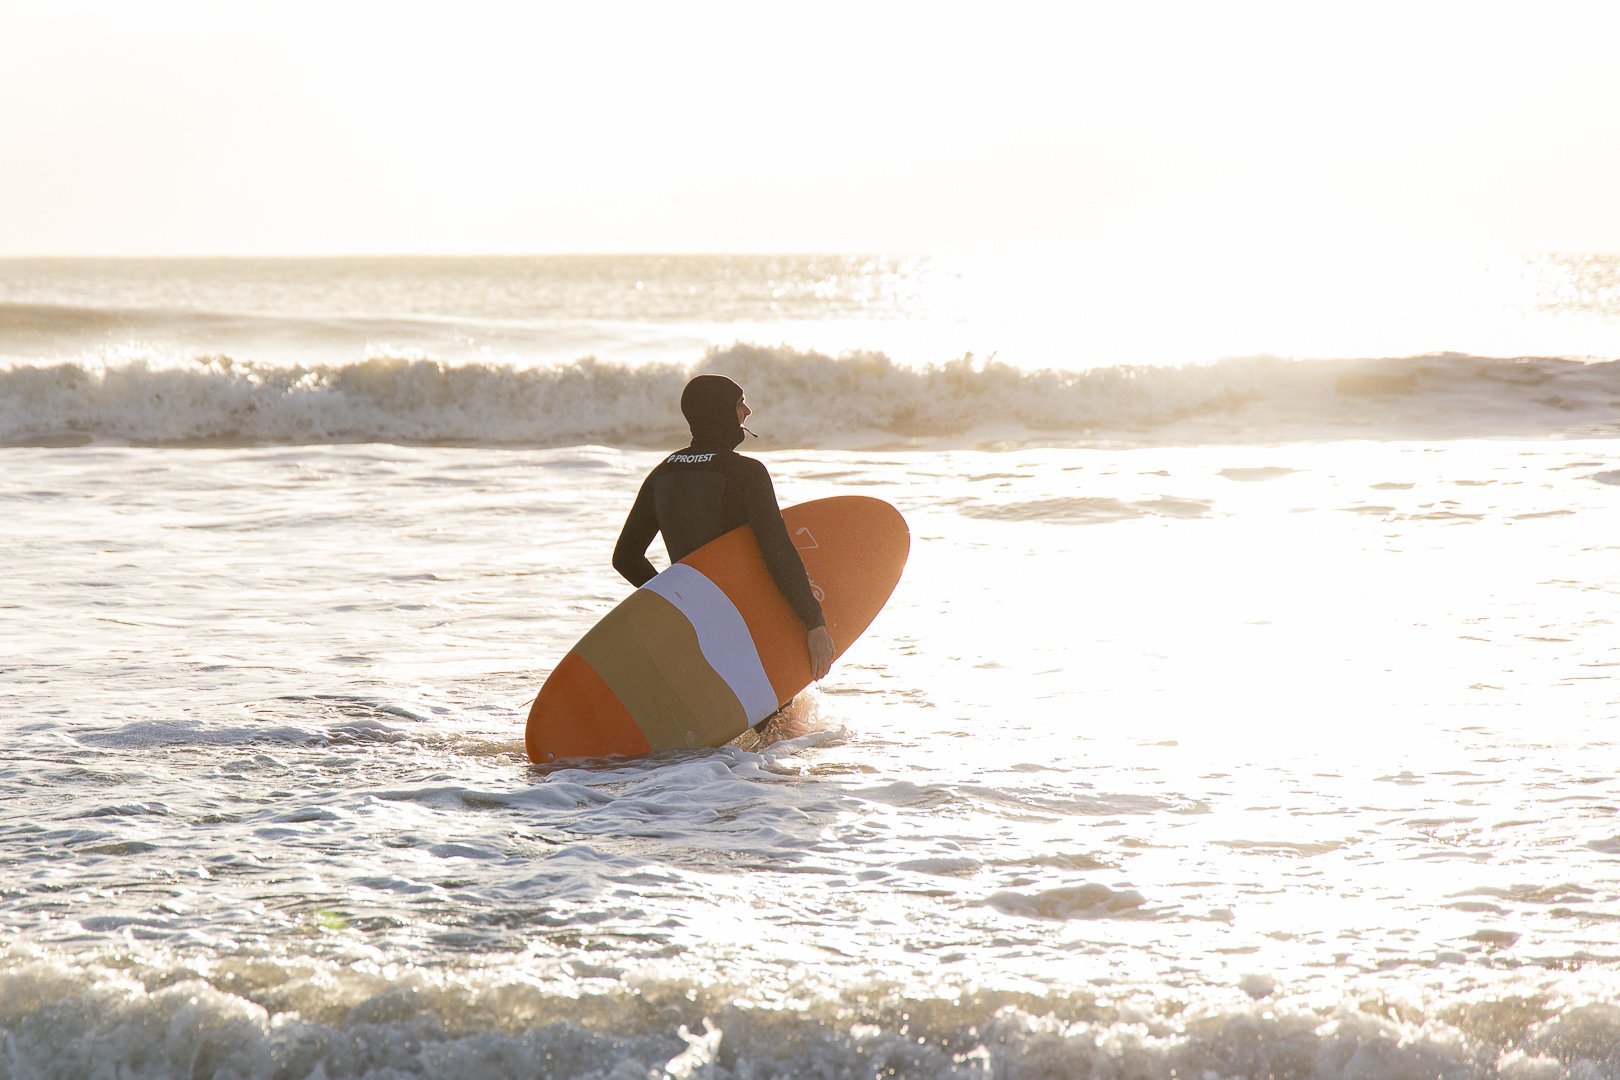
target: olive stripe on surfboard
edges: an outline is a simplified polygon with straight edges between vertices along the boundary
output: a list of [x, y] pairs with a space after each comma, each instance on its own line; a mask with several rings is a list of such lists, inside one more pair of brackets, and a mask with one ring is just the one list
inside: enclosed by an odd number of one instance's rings
[[[705, 745], [740, 721], [744, 714], [742, 704], [720, 674], [707, 667], [699, 658], [699, 643], [696, 629], [682, 612], [662, 596], [650, 592], [643, 602], [631, 607], [630, 625], [670, 692], [676, 695], [687, 711], [681, 722], [681, 737], [687, 746]], [[659, 719], [655, 713], [642, 726], [649, 739], [653, 739]]]
[[680, 609], [658, 594], [644, 589], [632, 593], [622, 606], [627, 633], [606, 638], [591, 632], [574, 649], [616, 696], [651, 745], [672, 747], [704, 745], [713, 732], [744, 724], [742, 703], [721, 677], [703, 664], [694, 662], [700, 655], [696, 631]]
[[646, 583], [643, 588], [664, 597], [684, 614], [695, 629], [703, 657], [736, 695], [743, 707], [750, 726], [771, 715], [778, 707], [776, 695], [745, 621], [730, 598], [707, 576], [692, 567], [677, 563]]

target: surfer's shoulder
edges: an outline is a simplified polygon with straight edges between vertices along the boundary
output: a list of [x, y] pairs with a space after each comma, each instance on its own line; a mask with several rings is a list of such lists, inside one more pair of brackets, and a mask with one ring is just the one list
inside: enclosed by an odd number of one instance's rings
[[746, 475], [753, 477], [769, 477], [768, 469], [764, 462], [756, 458], [750, 457], [732, 451], [727, 454], [729, 460], [728, 465]]

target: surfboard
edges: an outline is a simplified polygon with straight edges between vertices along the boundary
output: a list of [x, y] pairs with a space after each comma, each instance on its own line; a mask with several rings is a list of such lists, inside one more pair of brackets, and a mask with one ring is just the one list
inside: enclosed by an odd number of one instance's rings
[[[743, 526], [711, 541], [653, 578], [605, 615], [561, 660], [538, 692], [527, 719], [525, 744], [530, 760], [542, 764], [568, 758], [641, 755], [660, 750], [722, 745], [781, 708], [812, 681], [804, 627], [769, 574], [751, 528]], [[786, 508], [782, 515], [822, 607], [838, 657], [864, 632], [893, 593], [909, 553], [909, 531], [901, 514], [885, 501], [863, 496], [836, 496]]]

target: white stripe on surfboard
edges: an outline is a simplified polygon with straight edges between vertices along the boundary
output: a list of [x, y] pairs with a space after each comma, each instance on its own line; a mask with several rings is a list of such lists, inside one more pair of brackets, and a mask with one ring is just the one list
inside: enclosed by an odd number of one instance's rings
[[731, 599], [704, 574], [685, 564], [677, 563], [669, 567], [642, 586], [671, 602], [690, 622], [695, 629], [703, 656], [737, 696], [751, 726], [778, 709], [775, 693], [744, 620]]

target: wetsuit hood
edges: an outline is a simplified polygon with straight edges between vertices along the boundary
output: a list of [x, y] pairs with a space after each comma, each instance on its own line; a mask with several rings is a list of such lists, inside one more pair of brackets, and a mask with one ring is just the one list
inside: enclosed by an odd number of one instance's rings
[[744, 396], [744, 390], [727, 376], [714, 374], [695, 376], [686, 386], [681, 397], [681, 409], [690, 427], [694, 446], [734, 449], [744, 440], [743, 427], [738, 423], [736, 405]]

